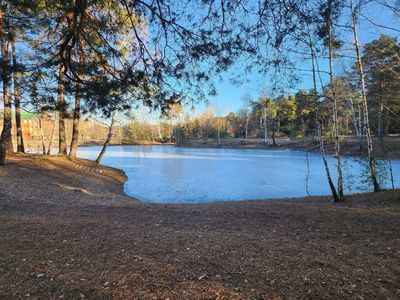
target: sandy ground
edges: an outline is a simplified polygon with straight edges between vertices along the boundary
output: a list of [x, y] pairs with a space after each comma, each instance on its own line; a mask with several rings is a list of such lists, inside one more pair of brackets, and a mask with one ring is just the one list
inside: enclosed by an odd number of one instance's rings
[[102, 173], [85, 170], [76, 166], [91, 164], [85, 161], [72, 162], [63, 158], [43, 158], [28, 156], [15, 156], [10, 159], [6, 167], [0, 167], [0, 299], [253, 299], [400, 299], [400, 190], [375, 194], [355, 195], [348, 198], [344, 204], [334, 204], [326, 197], [302, 199], [186, 205], [166, 205], [144, 204], [122, 194], [123, 174], [117, 170], [102, 168]]

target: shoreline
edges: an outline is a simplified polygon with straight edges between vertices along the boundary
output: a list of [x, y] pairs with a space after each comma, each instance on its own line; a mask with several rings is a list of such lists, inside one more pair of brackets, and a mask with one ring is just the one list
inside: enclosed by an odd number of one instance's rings
[[[270, 138], [267, 145], [262, 139], [251, 139], [247, 140], [238, 138], [232, 139], [222, 139], [220, 144], [216, 141], [211, 139], [207, 142], [198, 139], [196, 140], [191, 140], [182, 144], [178, 144], [169, 142], [163, 143], [143, 141], [135, 142], [130, 142], [112, 141], [108, 146], [173, 146], [185, 148], [198, 148], [221, 149], [240, 149], [263, 150], [291, 150], [306, 151], [313, 153], [320, 153], [320, 151], [318, 143], [308, 141], [308, 146], [306, 149], [303, 139], [297, 139], [291, 140], [287, 138], [282, 138], [276, 137], [277, 145], [273, 146]], [[400, 137], [397, 136], [393, 137], [387, 137], [385, 141], [386, 145], [385, 151], [380, 144], [377, 141], [374, 148], [377, 159], [381, 159], [400, 160]], [[360, 151], [358, 141], [355, 140], [355, 137], [346, 137], [341, 144], [341, 156], [362, 157], [366, 158], [368, 154], [365, 146], [362, 152]], [[86, 148], [84, 147], [103, 146], [104, 141], [92, 141], [84, 142], [80, 141], [79, 147]], [[325, 148], [327, 155], [332, 155], [334, 152], [334, 144], [327, 142]]]
[[61, 156], [42, 157], [33, 155], [14, 155], [7, 160], [7, 165], [0, 168], [0, 220], [3, 230], [0, 240], [0, 298], [63, 298], [70, 299], [85, 298], [94, 299], [171, 298], [197, 299], [212, 298], [228, 299], [285, 298], [326, 298], [354, 299], [382, 297], [392, 299], [399, 297], [400, 268], [397, 263], [400, 259], [400, 191], [351, 195], [342, 203], [332, 203], [328, 197], [239, 201], [195, 204], [161, 204], [145, 203], [123, 194], [124, 174], [118, 170], [102, 166], [103, 174], [75, 166], [81, 164], [90, 167], [92, 162], [78, 159], [73, 161]]
[[[128, 142], [111, 142], [110, 141], [109, 146], [154, 146], [173, 145], [177, 145], [174, 143], [165, 143], [151, 142], [143, 141], [141, 142], [136, 142], [132, 143]], [[85, 143], [79, 144], [79, 147], [86, 147], [99, 146], [103, 146], [104, 142], [105, 141], [90, 141]]]
[[[238, 139], [234, 140], [230, 139], [221, 141], [220, 145], [215, 141], [207, 142], [207, 143], [197, 140], [176, 146], [181, 147], [220, 149], [240, 149], [263, 150], [293, 150], [306, 151], [314, 153], [320, 153], [319, 145], [315, 142], [311, 143], [306, 147], [303, 140], [296, 140], [278, 139], [277, 146], [273, 146], [270, 141], [267, 145], [263, 142], [251, 140], [247, 141], [243, 139]], [[341, 147], [341, 155], [355, 157], [365, 157], [369, 156], [365, 147], [361, 152], [358, 143], [352, 140], [342, 142]], [[396, 137], [388, 142], [390, 148], [386, 152], [387, 159], [400, 160], [400, 139]], [[331, 156], [334, 152], [333, 143], [327, 143], [325, 147], [326, 153]], [[376, 152], [382, 152], [382, 147], [377, 145], [375, 146]]]

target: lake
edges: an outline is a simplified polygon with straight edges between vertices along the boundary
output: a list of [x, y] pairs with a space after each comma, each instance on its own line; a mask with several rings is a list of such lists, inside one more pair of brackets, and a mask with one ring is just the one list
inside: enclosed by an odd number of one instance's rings
[[[188, 148], [169, 146], [109, 146], [102, 164], [121, 169], [129, 176], [124, 188], [125, 193], [142, 201], [158, 203], [192, 203], [222, 201], [249, 200], [297, 197], [306, 196], [307, 159], [305, 151], [284, 150], [222, 149]], [[364, 174], [368, 171], [365, 161], [358, 158], [343, 157], [343, 170], [346, 193], [352, 193], [373, 190], [369, 183], [363, 183]], [[329, 195], [330, 191], [327, 182], [321, 155], [317, 153], [308, 153], [309, 169], [308, 190], [311, 195]], [[102, 147], [81, 147], [78, 151], [78, 157], [94, 160], [97, 156]], [[389, 173], [385, 163], [381, 162], [378, 167], [385, 186], [390, 187]], [[399, 187], [400, 169], [400, 161], [392, 161], [396, 187]], [[335, 159], [329, 154], [328, 159], [332, 176], [337, 181]]]

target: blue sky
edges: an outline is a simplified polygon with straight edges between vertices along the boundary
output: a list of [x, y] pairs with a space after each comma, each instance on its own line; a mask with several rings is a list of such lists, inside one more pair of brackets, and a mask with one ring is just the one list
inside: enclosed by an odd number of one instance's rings
[[[272, 78], [264, 75], [254, 74], [246, 75], [247, 82], [238, 87], [229, 82], [229, 78], [232, 71], [223, 74], [223, 82], [216, 81], [218, 95], [209, 99], [209, 104], [214, 106], [217, 102], [221, 114], [226, 114], [231, 111], [238, 111], [243, 104], [243, 96], [248, 93], [256, 100], [262, 91], [269, 91], [271, 87], [270, 83]], [[371, 4], [362, 12], [368, 19], [380, 25], [392, 27], [400, 30], [400, 19], [387, 9], [380, 5], [376, 4]], [[400, 40], [400, 36], [399, 32], [374, 26], [368, 21], [360, 16], [358, 28], [360, 45], [363, 45], [379, 37], [380, 34], [389, 34], [396, 37]], [[349, 59], [336, 61], [334, 65], [335, 73], [338, 75], [353, 62]], [[304, 75], [301, 82], [296, 86], [300, 89], [308, 89], [312, 87], [312, 80], [311, 76]], [[344, 34], [340, 37], [346, 42], [352, 42], [352, 34], [349, 32]], [[203, 111], [207, 106], [206, 102], [196, 105], [195, 112]], [[326, 61], [321, 60], [319, 63], [321, 70], [328, 70], [328, 66]], [[307, 62], [299, 62], [297, 68], [310, 69]], [[286, 92], [290, 93], [296, 92], [292, 89]], [[348, 20], [347, 15], [342, 18]], [[328, 80], [325, 75], [323, 80]], [[392, 0], [394, 5], [396, 0]]]
[[[198, 113], [202, 111], [209, 105], [218, 107], [217, 115], [225, 115], [232, 111], [237, 112], [244, 104], [243, 99], [245, 95], [250, 95], [255, 101], [263, 91], [271, 95], [271, 83], [274, 79], [269, 75], [262, 75], [255, 73], [245, 75], [238, 66], [236, 69], [225, 72], [222, 76], [223, 80], [215, 79], [215, 83], [218, 94], [216, 97], [210, 97], [208, 103], [202, 102], [196, 105], [194, 113]], [[400, 18], [395, 16], [393, 12], [382, 6], [377, 4], [371, 4], [361, 12], [373, 22], [385, 26], [393, 27], [400, 30]], [[380, 34], [389, 34], [396, 37], [400, 40], [400, 35], [398, 31], [380, 28], [371, 24], [371, 23], [360, 15], [359, 26], [359, 39], [362, 46], [374, 39], [378, 38]], [[287, 94], [294, 93], [299, 89], [308, 89], [312, 87], [312, 81], [311, 72], [299, 74], [302, 79], [294, 89], [285, 90]], [[334, 66], [336, 75], [340, 75], [342, 71], [350, 66], [355, 60], [343, 59], [336, 61]], [[238, 86], [231, 83], [229, 79], [234, 74], [241, 74], [241, 77], [246, 79], [242, 85]], [[352, 32], [345, 32], [341, 37], [346, 43], [352, 43]], [[296, 67], [302, 69], [310, 69], [309, 62], [299, 61]], [[328, 66], [326, 61], [320, 59], [319, 64], [321, 70], [328, 71]], [[342, 23], [349, 22], [348, 11], [342, 18]], [[158, 119], [158, 112], [150, 114], [149, 118], [154, 119]], [[394, 5], [397, 0], [385, 0], [389, 3]], [[323, 80], [328, 81], [327, 75], [322, 74]], [[134, 114], [141, 115], [140, 110], [136, 110]], [[356, 54], [351, 51], [351, 55]], [[185, 108], [189, 110], [190, 106]]]

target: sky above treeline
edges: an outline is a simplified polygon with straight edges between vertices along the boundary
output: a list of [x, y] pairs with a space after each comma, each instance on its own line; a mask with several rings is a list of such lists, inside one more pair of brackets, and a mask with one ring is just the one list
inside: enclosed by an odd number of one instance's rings
[[[205, 109], [210, 105], [218, 108], [216, 113], [219, 115], [225, 115], [231, 111], [236, 112], [244, 105], [243, 99], [248, 96], [255, 100], [262, 94], [272, 95], [277, 92], [272, 91], [271, 82], [275, 79], [270, 75], [263, 75], [255, 73], [249, 74], [242, 73], [239, 66], [226, 72], [222, 75], [223, 81], [215, 78], [215, 84], [217, 89], [218, 95], [214, 97], [210, 97], [208, 103], [202, 102], [195, 105], [194, 109], [195, 113], [199, 113]], [[359, 17], [358, 32], [360, 45], [362, 46], [377, 38], [382, 34], [390, 35], [399, 39], [400, 33], [400, 18], [388, 9], [381, 5], [374, 3], [365, 7]], [[309, 89], [313, 87], [311, 72], [294, 71], [300, 76], [301, 80], [295, 87], [291, 88], [286, 87], [283, 91], [287, 94], [294, 94], [299, 89]], [[355, 52], [351, 51], [345, 53], [354, 56], [354, 60], [349, 58], [343, 59], [337, 59], [334, 64], [334, 69], [335, 75], [343, 74], [343, 70], [348, 70], [355, 61]], [[352, 32], [340, 30], [340, 38], [345, 42], [344, 48], [352, 47], [353, 39]], [[235, 85], [230, 82], [230, 78], [239, 74], [242, 78], [246, 78], [246, 81], [240, 85]], [[310, 61], [298, 61], [296, 68], [311, 70]], [[321, 71], [328, 71], [328, 65], [326, 60], [319, 59], [319, 66]], [[341, 24], [345, 25], [349, 25], [350, 19], [348, 14], [345, 11], [341, 18]], [[326, 74], [321, 73], [322, 78], [326, 83], [329, 78]], [[392, 30], [384, 27], [396, 28], [396, 30]], [[393, 6], [397, 0], [393, 0]], [[379, 27], [372, 23], [380, 25]], [[190, 109], [190, 107], [185, 108]]]
[[[297, 74], [300, 80], [295, 86], [286, 86], [280, 91], [273, 90], [273, 83], [276, 79], [273, 74], [260, 74], [255, 71], [249, 74], [244, 71], [240, 61], [234, 66], [220, 76], [215, 76], [213, 79], [217, 92], [217, 96], [209, 96], [208, 101], [203, 101], [206, 99], [199, 99], [198, 103], [194, 105], [186, 105], [185, 110], [190, 111], [193, 116], [202, 112], [210, 106], [213, 107], [214, 113], [219, 116], [224, 116], [231, 112], [238, 112], [244, 105], [244, 99], [249, 97], [253, 100], [257, 100], [261, 94], [270, 97], [276, 97], [278, 93], [283, 93], [288, 95], [294, 94], [300, 89], [308, 90], [313, 87], [312, 79], [311, 64], [309, 59], [298, 59], [294, 53], [292, 57], [296, 64], [292, 66], [297, 70], [290, 71]], [[395, 15], [393, 11], [378, 3], [381, 1], [375, 1], [363, 8], [359, 17], [358, 27], [359, 41], [362, 46], [378, 38], [382, 34], [390, 35], [400, 40], [400, 17]], [[344, 52], [340, 52], [348, 56], [352, 56], [352, 58], [344, 58], [336, 59], [334, 63], [334, 71], [335, 75], [339, 76], [350, 69], [355, 62], [355, 52], [349, 48], [354, 48], [352, 32], [348, 29], [338, 28], [339, 39], [344, 42], [343, 48], [349, 49]], [[151, 122], [157, 122], [159, 118], [160, 113], [156, 111], [149, 114], [149, 110], [141, 107], [133, 112], [135, 116], [139, 119], [143, 118]], [[350, 25], [349, 9], [345, 8], [339, 21], [340, 25]], [[323, 72], [327, 72], [329, 68], [326, 59], [318, 59], [319, 68]], [[233, 84], [230, 79], [239, 77], [243, 80], [242, 84]], [[328, 82], [329, 78], [326, 73], [320, 73], [324, 85]], [[394, 6], [398, 0], [382, 0], [389, 4]], [[27, 48], [22, 45], [21, 52], [26, 52]]]

